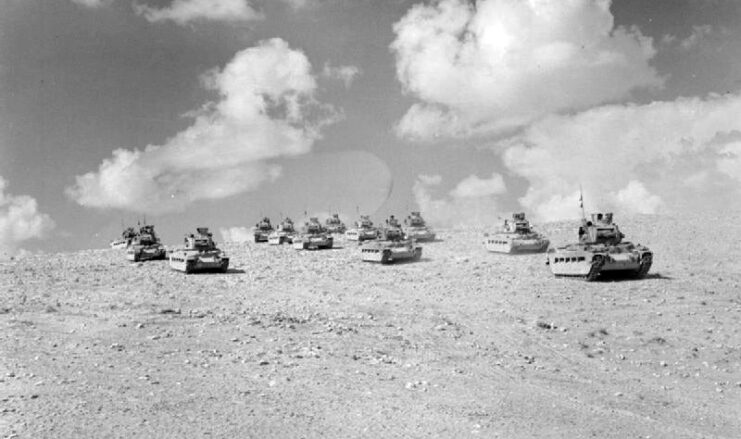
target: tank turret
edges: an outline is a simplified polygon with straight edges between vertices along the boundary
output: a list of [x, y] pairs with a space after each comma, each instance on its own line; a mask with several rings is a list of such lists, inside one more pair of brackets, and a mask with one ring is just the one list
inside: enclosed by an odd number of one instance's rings
[[340, 218], [338, 213], [334, 213], [331, 217], [326, 219], [325, 224], [328, 233], [344, 233], [346, 229], [345, 225]]

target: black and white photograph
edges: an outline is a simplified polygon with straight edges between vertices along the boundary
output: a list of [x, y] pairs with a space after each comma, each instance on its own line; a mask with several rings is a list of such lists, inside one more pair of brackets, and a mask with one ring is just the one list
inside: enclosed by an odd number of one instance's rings
[[0, 439], [45, 438], [729, 438], [741, 438], [741, 0], [0, 0]]

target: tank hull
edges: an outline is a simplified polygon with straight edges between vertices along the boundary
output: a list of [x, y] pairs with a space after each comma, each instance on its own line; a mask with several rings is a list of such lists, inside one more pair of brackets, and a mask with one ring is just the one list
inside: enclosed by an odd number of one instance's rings
[[485, 246], [488, 251], [498, 253], [512, 254], [523, 253], [541, 253], [547, 251], [549, 244], [549, 240], [541, 237], [526, 238], [515, 235], [497, 234], [487, 238], [485, 242]]
[[254, 234], [254, 241], [255, 243], [268, 242], [269, 240], [270, 231], [255, 231]]
[[169, 259], [169, 264], [172, 269], [178, 271], [188, 274], [202, 272], [215, 272], [226, 273], [229, 265], [229, 258], [224, 256], [220, 251], [197, 251], [179, 250], [171, 253]]
[[333, 249], [333, 238], [330, 236], [303, 236], [295, 238], [294, 239], [292, 244], [294, 249], [299, 250], [308, 250]]
[[328, 233], [339, 234], [344, 234], [346, 230], [346, 226], [344, 225], [326, 225], [325, 227]]
[[345, 237], [349, 240], [358, 241], [360, 242], [368, 240], [374, 240], [378, 238], [378, 231], [375, 229], [350, 229], [345, 233]]
[[548, 264], [553, 274], [558, 277], [578, 277], [589, 281], [593, 281], [604, 275], [633, 278], [644, 278], [651, 268], [653, 256], [648, 248], [627, 243], [614, 246], [604, 246], [574, 245], [553, 249], [548, 252]]
[[362, 260], [368, 262], [374, 262], [383, 264], [387, 264], [404, 261], [416, 261], [421, 259], [422, 251], [422, 247], [414, 245], [414, 243], [402, 243], [374, 242], [373, 245], [365, 245], [361, 250]]
[[433, 231], [426, 227], [409, 227], [406, 231], [407, 238], [413, 239], [419, 242], [424, 242], [435, 241], [436, 235]]
[[273, 245], [281, 245], [284, 243], [293, 243], [294, 238], [294, 234], [285, 232], [272, 232], [268, 237], [268, 244]]
[[152, 260], [162, 260], [166, 259], [166, 251], [163, 245], [142, 246], [138, 245], [128, 247], [126, 254], [127, 260], [134, 262]]

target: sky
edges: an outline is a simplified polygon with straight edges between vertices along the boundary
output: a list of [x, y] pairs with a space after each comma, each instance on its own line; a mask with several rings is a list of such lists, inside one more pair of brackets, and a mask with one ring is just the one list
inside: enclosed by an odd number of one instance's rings
[[0, 0], [0, 255], [105, 247], [126, 226], [145, 220], [154, 223], [165, 243], [174, 243], [197, 226], [209, 226], [222, 240], [240, 240], [261, 216], [303, 218], [338, 211], [348, 222], [368, 213], [377, 221], [418, 209], [436, 227], [493, 226], [512, 211], [524, 211], [537, 222], [579, 218], [580, 186], [587, 210], [611, 210], [620, 215], [667, 213], [679, 215], [699, 210], [723, 212], [740, 206], [741, 178], [741, 2], [734, 0], [385, 0]]

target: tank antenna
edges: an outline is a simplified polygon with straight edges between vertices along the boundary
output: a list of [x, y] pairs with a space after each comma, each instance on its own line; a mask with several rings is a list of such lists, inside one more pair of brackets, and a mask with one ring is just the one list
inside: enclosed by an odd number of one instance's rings
[[580, 183], [580, 195], [579, 202], [581, 210], [583, 220], [586, 221], [586, 217], [583, 204], [583, 196], [582, 187]]

